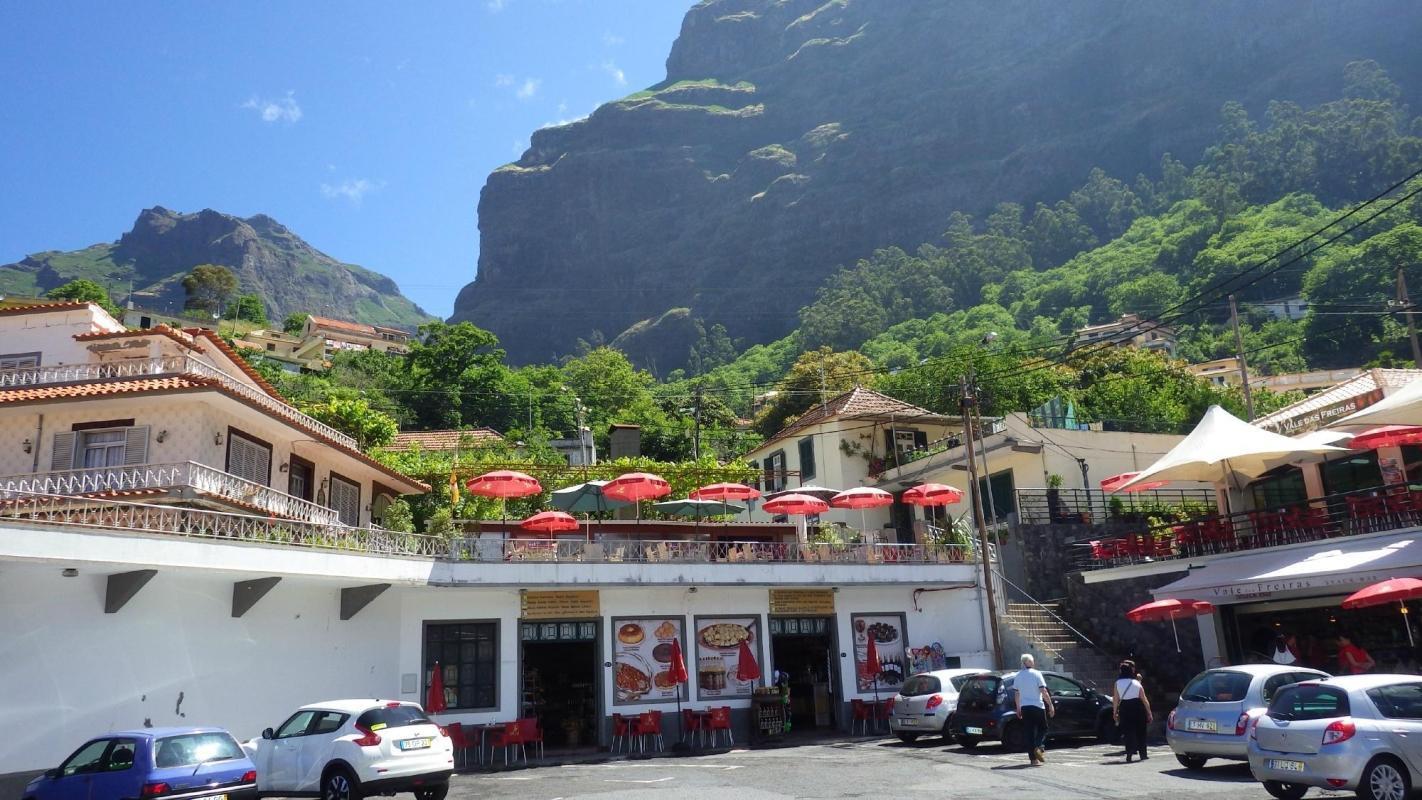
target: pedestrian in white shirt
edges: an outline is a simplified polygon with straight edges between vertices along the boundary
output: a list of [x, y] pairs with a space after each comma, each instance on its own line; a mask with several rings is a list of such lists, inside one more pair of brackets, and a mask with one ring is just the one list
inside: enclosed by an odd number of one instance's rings
[[1035, 657], [1024, 653], [1021, 657], [1021, 669], [1014, 678], [1014, 687], [1016, 699], [1016, 714], [1023, 727], [1025, 743], [1030, 762], [1034, 767], [1045, 762], [1044, 750], [1047, 731], [1047, 720], [1055, 714], [1054, 704], [1042, 673], [1035, 668]]

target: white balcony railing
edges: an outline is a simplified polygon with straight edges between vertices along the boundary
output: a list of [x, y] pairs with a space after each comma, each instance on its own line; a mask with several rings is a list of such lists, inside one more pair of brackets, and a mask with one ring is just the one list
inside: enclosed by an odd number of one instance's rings
[[104, 492], [129, 491], [146, 489], [191, 490], [221, 498], [285, 518], [329, 525], [340, 525], [339, 514], [333, 510], [209, 466], [192, 462], [80, 469], [16, 475], [0, 477], [0, 498], [15, 499], [23, 495], [83, 495]]
[[355, 439], [303, 413], [286, 403], [255, 387], [234, 378], [226, 372], [189, 356], [168, 356], [159, 358], [126, 360], [112, 363], [87, 363], [0, 370], [0, 389], [60, 384], [75, 384], [152, 377], [184, 375], [212, 381], [278, 417], [301, 425], [354, 450], [360, 450]]

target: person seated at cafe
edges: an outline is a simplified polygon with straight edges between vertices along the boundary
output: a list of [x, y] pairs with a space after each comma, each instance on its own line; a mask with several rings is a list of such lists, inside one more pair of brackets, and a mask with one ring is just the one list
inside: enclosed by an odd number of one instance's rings
[[1337, 641], [1339, 649], [1338, 653], [1339, 673], [1356, 675], [1370, 672], [1377, 664], [1365, 649], [1353, 643], [1349, 634], [1338, 634]]
[[1299, 663], [1300, 659], [1296, 638], [1291, 634], [1287, 635], [1280, 633], [1275, 636], [1271, 657], [1273, 663], [1286, 666], [1291, 666]]

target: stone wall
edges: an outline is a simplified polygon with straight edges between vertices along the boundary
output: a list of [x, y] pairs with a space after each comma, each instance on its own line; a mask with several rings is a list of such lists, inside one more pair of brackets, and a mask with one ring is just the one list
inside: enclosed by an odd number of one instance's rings
[[1067, 576], [1076, 569], [1089, 554], [1086, 547], [1074, 543], [1123, 536], [1141, 529], [1140, 523], [1106, 523], [1099, 524], [1019, 524], [1013, 527], [1008, 549], [1015, 551], [1024, 581], [1019, 583], [1032, 598], [1040, 602], [1056, 601], [1068, 595]]
[[1183, 570], [1137, 578], [1086, 584], [1079, 572], [1064, 576], [1067, 590], [1062, 612], [1064, 617], [1089, 637], [1104, 651], [1122, 657], [1134, 658], [1145, 677], [1145, 685], [1152, 696], [1164, 698], [1178, 693], [1189, 679], [1203, 670], [1204, 661], [1197, 624], [1194, 619], [1178, 621], [1179, 652], [1169, 622], [1135, 624], [1124, 616], [1129, 609], [1154, 600], [1151, 591], [1183, 577], [1187, 572]]

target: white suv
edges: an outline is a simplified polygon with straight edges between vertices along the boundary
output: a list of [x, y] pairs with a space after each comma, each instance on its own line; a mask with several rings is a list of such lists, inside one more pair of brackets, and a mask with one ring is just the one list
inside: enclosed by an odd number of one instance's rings
[[413, 792], [418, 800], [443, 800], [454, 765], [452, 743], [444, 729], [429, 720], [420, 705], [395, 701], [367, 700], [339, 700], [303, 706], [276, 729], [264, 729], [261, 737], [243, 744], [256, 767], [258, 790], [264, 796], [313, 796], [328, 800], [357, 800], [372, 795]]

